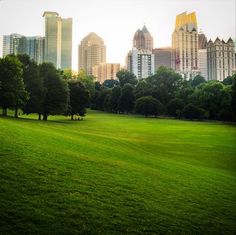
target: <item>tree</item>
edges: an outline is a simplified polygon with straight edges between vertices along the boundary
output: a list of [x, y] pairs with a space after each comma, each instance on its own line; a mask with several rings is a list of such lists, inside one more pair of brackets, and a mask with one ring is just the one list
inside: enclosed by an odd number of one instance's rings
[[182, 100], [178, 98], [174, 98], [176, 99], [172, 99], [167, 105], [167, 111], [169, 115], [174, 116], [175, 116], [175, 117], [180, 115], [184, 107], [184, 103], [183, 100]]
[[125, 84], [121, 91], [121, 94], [119, 100], [119, 111], [129, 113], [133, 111], [135, 99], [133, 86], [130, 84]]
[[67, 83], [69, 84], [70, 95], [70, 99], [69, 112], [68, 112], [71, 116], [71, 120], [73, 120], [74, 115], [85, 116], [86, 110], [89, 100], [89, 92], [80, 81], [76, 80], [71, 80]]
[[183, 112], [183, 116], [188, 119], [202, 119], [206, 117], [206, 113], [205, 110], [198, 107], [191, 103], [189, 104], [188, 105], [184, 107]]
[[19, 59], [23, 66], [22, 65], [23, 71], [23, 78], [27, 92], [29, 93], [29, 99], [26, 104], [22, 107], [24, 113], [28, 114], [33, 113], [38, 113], [39, 115], [39, 119], [41, 119], [42, 107], [45, 91], [44, 87], [43, 80], [39, 73], [39, 66], [33, 61], [32, 61], [28, 55], [20, 54], [16, 57]]
[[113, 88], [114, 86], [118, 86], [119, 85], [119, 81], [117, 80], [111, 79], [109, 80], [105, 80], [102, 85], [105, 87], [109, 88]]
[[110, 101], [110, 106], [111, 112], [113, 112], [117, 113], [119, 109], [119, 99], [121, 94], [121, 90], [120, 86], [116, 86], [112, 88], [109, 103]]
[[200, 75], [198, 75], [194, 77], [193, 80], [191, 80], [189, 81], [191, 86], [195, 88], [196, 87], [201, 84], [206, 82], [206, 80], [204, 79], [205, 78]]
[[14, 56], [10, 55], [2, 59], [0, 59], [0, 104], [2, 108], [3, 112], [3, 116], [7, 116], [7, 108], [14, 108], [15, 110], [15, 117], [18, 117], [18, 108], [22, 107], [24, 105], [28, 98], [28, 94], [26, 90], [25, 89], [24, 82], [22, 76], [22, 65], [18, 59]]
[[121, 71], [120, 69], [119, 73], [118, 71], [116, 75], [119, 80], [120, 84], [121, 88], [122, 87], [126, 84], [128, 83], [132, 85], [136, 85], [138, 81], [135, 75], [127, 70], [122, 69]]
[[232, 99], [231, 100], [231, 104], [232, 112], [234, 116], [235, 121], [236, 119], [236, 74], [235, 74], [231, 77], [233, 78], [232, 89], [231, 95]]
[[233, 76], [229, 76], [225, 78], [222, 83], [225, 85], [232, 85], [233, 83], [233, 79], [234, 81]]
[[161, 113], [163, 109], [162, 104], [156, 99], [150, 96], [145, 96], [136, 100], [135, 105], [135, 112], [139, 114], [145, 115], [146, 118], [148, 115], [152, 115], [156, 116], [160, 114], [162, 114]]
[[152, 87], [152, 96], [158, 100], [164, 105], [166, 105], [171, 99], [175, 98], [175, 95], [182, 85], [183, 81], [182, 77], [173, 70], [165, 67], [161, 66], [156, 72], [153, 76], [146, 78], [147, 83]]
[[150, 84], [148, 83], [147, 82], [145, 79], [141, 79], [135, 87], [135, 90], [134, 91], [136, 99], [137, 99], [144, 96], [148, 96], [152, 95], [152, 88]]
[[48, 63], [43, 63], [40, 67], [40, 76], [42, 76], [45, 89], [46, 89], [42, 107], [43, 120], [47, 120], [49, 114], [50, 115], [64, 114], [68, 108], [69, 100], [69, 90], [67, 82], [61, 78], [59, 73], [53, 65], [54, 64]]

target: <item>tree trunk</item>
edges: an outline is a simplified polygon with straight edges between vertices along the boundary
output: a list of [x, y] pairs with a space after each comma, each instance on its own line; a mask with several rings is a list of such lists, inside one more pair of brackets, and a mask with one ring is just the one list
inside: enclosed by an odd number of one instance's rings
[[6, 109], [2, 108], [2, 116], [5, 116], [5, 110]]
[[43, 114], [43, 120], [46, 121], [47, 121], [48, 114], [47, 116], [47, 114]]
[[18, 107], [15, 108], [15, 113], [14, 117], [17, 118], [18, 118]]
[[71, 120], [75, 120], [73, 118], [73, 115], [71, 115]]
[[41, 114], [39, 112], [38, 116], [38, 120], [41, 120]]
[[7, 116], [7, 108], [4, 108], [4, 116]]

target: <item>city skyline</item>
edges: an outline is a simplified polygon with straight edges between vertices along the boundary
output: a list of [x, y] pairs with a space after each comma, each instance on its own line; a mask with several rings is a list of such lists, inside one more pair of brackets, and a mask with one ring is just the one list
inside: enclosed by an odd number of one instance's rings
[[[176, 15], [185, 11], [190, 12], [195, 11], [198, 19], [198, 28], [203, 30], [208, 39], [214, 40], [218, 36], [224, 39], [231, 37], [235, 39], [235, 0], [208, 0], [204, 1], [188, 0], [175, 0], [159, 1], [150, 0], [146, 1], [136, 0], [128, 0], [114, 1], [102, 0], [98, 2], [91, 0], [79, 2], [72, 0], [64, 1], [52, 0], [48, 2], [45, 0], [24, 0], [20, 1], [12, 0], [4, 0], [0, 2], [0, 35], [1, 39], [0, 52], [2, 56], [2, 36], [13, 33], [22, 34], [28, 36], [33, 36], [37, 35], [44, 36], [44, 20], [42, 15], [44, 11], [56, 11], [64, 18], [73, 17], [73, 47], [72, 66], [74, 70], [77, 70], [78, 59], [77, 52], [78, 45], [82, 39], [90, 32], [94, 32], [101, 36], [107, 48], [107, 62], [125, 64], [125, 57], [127, 53], [132, 47], [132, 42], [133, 36], [137, 29], [146, 25], [154, 40], [154, 48], [165, 46], [171, 46], [171, 35], [174, 29]], [[223, 17], [220, 17], [220, 13], [228, 11]], [[14, 20], [7, 20], [10, 16]], [[28, 12], [24, 9], [32, 9]], [[116, 48], [119, 44], [119, 49]]]

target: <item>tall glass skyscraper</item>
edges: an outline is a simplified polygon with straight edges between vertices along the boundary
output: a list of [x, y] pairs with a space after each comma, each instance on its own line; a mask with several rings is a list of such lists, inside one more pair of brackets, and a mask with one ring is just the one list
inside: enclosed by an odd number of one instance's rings
[[58, 13], [54, 12], [50, 12], [46, 11], [43, 15], [45, 19], [45, 53], [44, 53], [46, 63], [47, 62], [52, 62], [57, 68], [64, 69], [71, 69], [72, 57], [72, 18], [69, 18], [65, 19], [60, 17]]

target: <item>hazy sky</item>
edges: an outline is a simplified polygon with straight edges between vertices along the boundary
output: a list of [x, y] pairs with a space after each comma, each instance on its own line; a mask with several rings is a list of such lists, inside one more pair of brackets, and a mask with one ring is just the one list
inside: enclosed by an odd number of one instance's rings
[[[116, 62], [124, 64], [126, 55], [129, 49], [131, 49], [133, 36], [136, 30], [145, 24], [154, 38], [154, 47], [171, 46], [171, 37], [174, 27], [176, 15], [185, 11], [196, 11], [199, 29], [202, 29], [208, 38], [214, 39], [218, 36], [226, 39], [229, 37], [235, 38], [235, 27], [236, 15], [235, 17], [236, 0], [0, 0], [0, 38], [2, 39], [2, 35], [14, 33], [22, 34], [27, 36], [44, 35], [44, 20], [42, 16], [44, 11], [55, 11], [59, 13], [61, 17], [73, 17], [73, 68], [77, 70], [78, 50], [78, 45], [82, 38], [86, 36], [89, 32], [94, 32], [103, 38], [107, 47], [107, 62]], [[0, 55], [2, 55], [2, 40], [0, 41]]]

